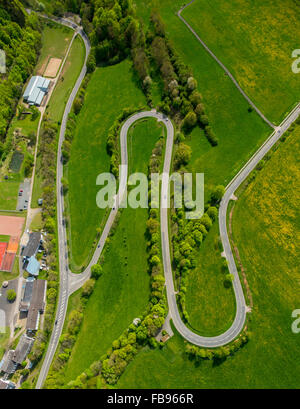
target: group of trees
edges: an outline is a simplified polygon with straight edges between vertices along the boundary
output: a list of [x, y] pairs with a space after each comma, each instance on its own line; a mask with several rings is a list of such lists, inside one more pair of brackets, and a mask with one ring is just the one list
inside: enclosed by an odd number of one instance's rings
[[197, 124], [203, 128], [206, 136], [212, 146], [216, 146], [218, 141], [210, 125], [205, 109], [202, 96], [198, 90], [198, 85], [196, 80], [193, 76], [191, 68], [185, 65], [174, 49], [172, 45], [166, 36], [164, 24], [158, 11], [154, 9], [151, 14], [151, 24], [145, 36], [141, 27], [136, 24], [136, 30], [135, 41], [132, 47], [132, 56], [134, 67], [139, 77], [141, 85], [146, 95], [149, 106], [153, 106], [151, 92], [152, 83], [151, 72], [156, 72], [162, 79], [164, 86], [162, 97], [162, 102], [158, 108], [166, 114], [174, 117], [179, 124], [181, 124], [184, 132], [190, 132]]
[[189, 357], [197, 361], [206, 360], [212, 360], [216, 362], [221, 362], [226, 361], [227, 357], [231, 356], [244, 346], [249, 340], [250, 335], [248, 331], [244, 331], [237, 339], [228, 345], [222, 347], [211, 349], [205, 349], [192, 344], [186, 343], [185, 350]]
[[35, 16], [27, 16], [22, 6], [17, 0], [11, 1], [3, 1], [0, 6], [0, 49], [5, 52], [6, 62], [6, 74], [0, 74], [1, 78], [0, 87], [0, 159], [4, 159], [11, 147], [5, 143], [6, 132], [9, 124], [16, 110], [17, 104], [22, 92], [23, 85], [31, 73], [36, 63], [37, 57], [41, 44], [41, 38], [39, 22]]

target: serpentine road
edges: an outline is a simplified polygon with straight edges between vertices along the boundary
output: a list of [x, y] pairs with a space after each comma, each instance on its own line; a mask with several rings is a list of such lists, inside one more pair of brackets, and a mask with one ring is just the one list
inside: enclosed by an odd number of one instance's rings
[[[36, 386], [37, 389], [41, 388], [45, 380], [55, 353], [63, 327], [67, 309], [68, 299], [71, 294], [82, 286], [90, 276], [91, 266], [98, 261], [118, 211], [119, 206], [126, 190], [128, 173], [127, 136], [128, 131], [134, 122], [143, 118], [152, 117], [163, 123], [167, 131], [166, 147], [163, 172], [169, 175], [172, 156], [174, 133], [173, 123], [163, 115], [155, 111], [139, 112], [131, 117], [123, 124], [120, 134], [121, 158], [121, 166], [119, 190], [116, 198], [115, 205], [111, 210], [96, 249], [89, 264], [82, 274], [74, 274], [69, 270], [67, 236], [64, 221], [64, 200], [63, 200], [61, 179], [63, 175], [63, 165], [61, 159], [61, 149], [64, 137], [68, 115], [86, 72], [86, 63], [90, 50], [90, 45], [87, 37], [83, 31], [73, 23], [64, 19], [54, 19], [59, 23], [70, 26], [77, 31], [82, 38], [86, 48], [86, 56], [84, 65], [66, 106], [60, 131], [57, 166], [57, 207], [59, 250], [60, 290], [56, 317], [56, 321], [42, 366]], [[300, 103], [288, 116], [279, 127], [277, 127], [268, 139], [228, 185], [224, 196], [221, 202], [219, 212], [219, 220], [220, 234], [230, 273], [234, 275], [233, 285], [236, 299], [236, 315], [232, 326], [224, 333], [215, 337], [203, 337], [194, 333], [186, 327], [181, 318], [177, 306], [171, 264], [168, 225], [168, 208], [164, 205], [168, 192], [168, 179], [163, 178], [161, 188], [161, 206], [160, 210], [161, 222], [161, 235], [163, 262], [169, 310], [169, 315], [172, 320], [177, 331], [187, 340], [196, 345], [204, 347], [216, 347], [224, 345], [230, 342], [240, 333], [244, 326], [247, 308], [241, 284], [231, 249], [227, 232], [226, 219], [228, 204], [236, 190], [265, 155], [300, 114]]]

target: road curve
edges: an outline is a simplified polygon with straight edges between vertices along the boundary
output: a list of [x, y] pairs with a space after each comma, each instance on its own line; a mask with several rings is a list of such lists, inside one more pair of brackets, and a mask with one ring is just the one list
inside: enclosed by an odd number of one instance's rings
[[196, 32], [186, 20], [181, 15], [182, 11], [192, 4], [196, 0], [192, 0], [187, 4], [182, 7], [177, 13], [177, 15], [180, 19], [187, 27], [196, 38], [202, 45], [205, 49], [212, 57], [221, 67], [232, 81], [235, 85], [239, 91], [258, 114], [268, 125], [274, 129], [277, 127], [271, 122], [265, 116], [242, 89], [237, 81], [231, 73], [227, 68], [210, 49], [206, 44], [199, 36]]
[[[63, 166], [61, 160], [61, 149], [64, 137], [68, 115], [86, 72], [86, 62], [90, 49], [90, 45], [87, 37], [84, 32], [72, 23], [63, 19], [55, 19], [55, 21], [75, 28], [84, 41], [86, 49], [86, 57], [84, 66], [73, 90], [66, 106], [60, 131], [57, 167], [57, 207], [59, 250], [60, 282], [60, 291], [56, 319], [57, 323], [54, 327], [47, 351], [37, 383], [36, 388], [41, 388], [45, 380], [58, 344], [66, 315], [68, 299], [71, 294], [82, 286], [90, 276], [91, 265], [97, 263], [105, 243], [118, 211], [119, 205], [125, 194], [128, 174], [127, 139], [127, 133], [131, 125], [138, 120], [147, 117], [153, 117], [163, 122], [167, 130], [167, 135], [164, 168], [164, 173], [169, 174], [171, 163], [173, 146], [174, 130], [172, 122], [156, 111], [140, 112], [127, 119], [121, 129], [120, 135], [121, 151], [121, 168], [119, 189], [115, 208], [111, 210], [96, 249], [89, 264], [83, 273], [75, 274], [69, 271], [67, 237], [64, 221], [64, 204], [62, 192], [61, 178], [63, 174]], [[257, 164], [272, 147], [293, 122], [297, 119], [300, 113], [300, 103], [281, 124], [228, 185], [224, 197], [221, 202], [219, 212], [219, 222], [221, 238], [230, 273], [234, 275], [233, 285], [236, 299], [236, 315], [232, 326], [224, 333], [215, 337], [203, 337], [194, 333], [186, 327], [181, 318], [177, 307], [171, 264], [168, 225], [168, 210], [165, 206], [161, 206], [161, 231], [162, 249], [169, 313], [178, 332], [187, 340], [196, 345], [204, 347], [216, 347], [224, 345], [233, 340], [242, 331], [246, 317], [246, 305], [242, 288], [227, 234], [226, 218], [228, 204], [235, 190], [240, 186]], [[167, 181], [163, 178], [161, 190], [161, 201], [163, 201], [168, 191]]]

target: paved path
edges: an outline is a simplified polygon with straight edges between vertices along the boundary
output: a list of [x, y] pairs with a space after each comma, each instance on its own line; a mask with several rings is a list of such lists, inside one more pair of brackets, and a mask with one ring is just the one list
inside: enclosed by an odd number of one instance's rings
[[237, 81], [231, 73], [227, 68], [217, 57], [209, 48], [187, 21], [181, 15], [182, 11], [192, 4], [196, 0], [192, 0], [187, 4], [180, 9], [177, 14], [180, 19], [188, 28], [196, 38], [213, 58], [221, 67], [232, 81], [235, 85], [239, 91], [258, 114], [269, 126], [275, 129], [276, 127], [272, 122], [268, 120], [265, 116], [252, 101], [239, 85]]

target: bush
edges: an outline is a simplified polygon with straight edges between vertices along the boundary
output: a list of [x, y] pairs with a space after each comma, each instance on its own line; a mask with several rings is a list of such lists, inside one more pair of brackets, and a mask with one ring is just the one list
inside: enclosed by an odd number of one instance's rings
[[96, 281], [103, 273], [102, 267], [98, 264], [96, 264], [91, 267], [91, 277], [95, 279]]
[[16, 297], [16, 292], [12, 289], [11, 289], [7, 291], [7, 299], [10, 303], [11, 302], [15, 301]]

